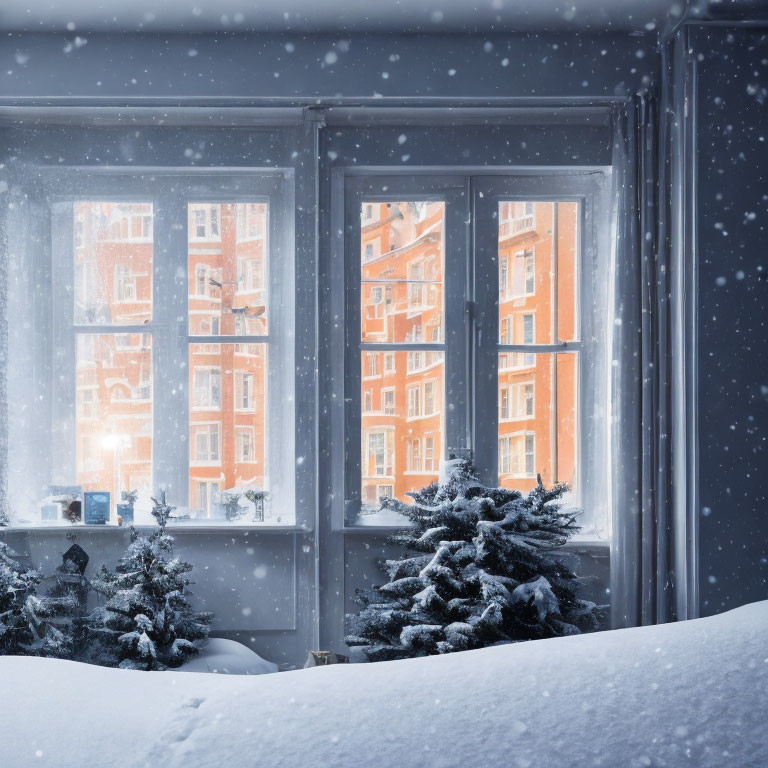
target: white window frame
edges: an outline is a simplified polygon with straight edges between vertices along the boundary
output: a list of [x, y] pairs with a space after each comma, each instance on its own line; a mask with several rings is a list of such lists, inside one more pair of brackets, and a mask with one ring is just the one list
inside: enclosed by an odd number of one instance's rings
[[[474, 205], [485, 206], [487, 226], [480, 240], [466, 232], [476, 226], [468, 212], [461, 210], [456, 234], [462, 241], [474, 244], [473, 267], [446, 264], [444, 278], [446, 306], [451, 306], [451, 278], [470, 273], [474, 282], [453, 293], [457, 306], [469, 305], [473, 324], [468, 327], [463, 316], [457, 321], [445, 313], [446, 338], [458, 339], [468, 335], [467, 348], [473, 348], [474, 370], [454, 365], [463, 353], [449, 344], [446, 360], [446, 386], [456, 398], [451, 397], [452, 408], [446, 414], [445, 438], [447, 442], [440, 455], [473, 455], [481, 480], [491, 485], [497, 484], [498, 443], [482, 438], [497, 428], [500, 416], [496, 375], [499, 365], [499, 353], [507, 356], [507, 371], [534, 366], [537, 354], [580, 354], [598, 348], [601, 340], [591, 335], [587, 344], [579, 334], [576, 339], [537, 344], [534, 312], [533, 344], [520, 344], [515, 337], [502, 340], [495, 305], [500, 300], [498, 255], [498, 200], [579, 202], [579, 227], [576, 233], [581, 263], [598, 264], [593, 255], [600, 242], [603, 270], [609, 257], [603, 225], [609, 219], [606, 206], [609, 172], [601, 167], [590, 173], [558, 169], [534, 173], [529, 170], [484, 176], [481, 169], [467, 172], [475, 184]], [[416, 179], [344, 169], [335, 176], [345, 189], [346, 221], [360, 220], [358, 201], [372, 199], [371, 190], [379, 190], [380, 199], [407, 200], [402, 188], [420, 188], [412, 199], [436, 192], [449, 176], [423, 174]], [[338, 227], [338, 243], [346, 252], [346, 266], [340, 270], [346, 285], [347, 326], [346, 358], [354, 360], [355, 348], [425, 350], [425, 343], [406, 342], [402, 345], [365, 343], [361, 345], [356, 337], [358, 317], [354, 309], [355, 283], [355, 262], [360, 263], [358, 231], [349, 227]], [[584, 432], [580, 425], [584, 398], [589, 396], [592, 373], [585, 375], [586, 366], [577, 364], [578, 397], [577, 406], [577, 483], [592, 504], [604, 507], [595, 490], [605, 483], [596, 477], [585, 482], [582, 471], [591, 456], [605, 456], [605, 438], [585, 450]], [[343, 468], [346, 490], [342, 525], [355, 526], [358, 491], [354, 461]], [[360, 393], [351, 367], [347, 383], [348, 440], [355, 441], [355, 422]], [[575, 278], [582, 295], [576, 303], [576, 328], [585, 336], [591, 329], [583, 324], [579, 306], [589, 306], [591, 291], [579, 265]], [[519, 218], [531, 218], [524, 227], [536, 227], [536, 216], [529, 205]], [[587, 234], [582, 227], [585, 219], [602, 228], [598, 236], [595, 228]], [[446, 230], [450, 239], [451, 205], [446, 206]], [[602, 361], [595, 371], [607, 371], [605, 357], [601, 351], [596, 354]], [[534, 252], [533, 271], [541, 268]], [[483, 264], [477, 261], [484, 252], [488, 257]], [[458, 210], [462, 201], [453, 202]], [[600, 217], [594, 213], [599, 204]], [[350, 449], [345, 456], [355, 456]]]
[[[221, 367], [209, 365], [198, 366], [193, 368], [193, 392], [192, 409], [198, 411], [220, 410], [222, 406], [222, 386], [223, 380]], [[208, 377], [206, 387], [198, 386], [198, 375], [202, 376], [204, 373]], [[201, 390], [205, 390], [205, 397], [198, 400], [198, 394]], [[215, 386], [215, 379], [218, 378], [218, 387]], [[214, 396], [218, 390], [218, 398]]]
[[[207, 421], [203, 422], [194, 422], [190, 424], [191, 444], [191, 451], [193, 458], [190, 459], [190, 465], [198, 467], [205, 466], [220, 466], [222, 462], [222, 423], [219, 421]], [[198, 435], [205, 434], [206, 438], [205, 458], [199, 458], [198, 443]], [[211, 438], [214, 427], [216, 435], [216, 451], [212, 451], [212, 443]]]

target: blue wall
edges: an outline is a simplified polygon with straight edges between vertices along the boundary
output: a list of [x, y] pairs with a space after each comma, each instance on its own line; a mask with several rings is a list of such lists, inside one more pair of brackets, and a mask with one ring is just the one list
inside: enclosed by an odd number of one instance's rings
[[698, 145], [698, 215], [699, 271], [698, 292], [699, 376], [700, 578], [701, 614], [708, 615], [768, 596], [768, 33], [754, 30], [710, 27], [696, 30], [691, 54], [698, 66], [696, 137]]

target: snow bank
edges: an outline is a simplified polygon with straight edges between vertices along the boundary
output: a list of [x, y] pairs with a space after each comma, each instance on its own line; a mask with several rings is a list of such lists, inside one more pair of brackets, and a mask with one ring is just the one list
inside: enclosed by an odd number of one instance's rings
[[523, 766], [767, 766], [768, 758], [768, 601], [710, 618], [678, 624], [553, 639], [421, 659], [362, 665], [341, 665], [253, 677], [116, 670], [54, 660], [0, 657], [0, 762], [4, 768], [109, 766], [114, 767], [212, 768], [248, 766], [302, 768], [389, 768], [393, 766], [513, 768]]
[[238, 675], [255, 675], [275, 673], [279, 670], [277, 665], [264, 659], [253, 651], [242, 644], [235, 641], [221, 638], [209, 638], [200, 654], [184, 664], [178, 671], [183, 672], [196, 672]]

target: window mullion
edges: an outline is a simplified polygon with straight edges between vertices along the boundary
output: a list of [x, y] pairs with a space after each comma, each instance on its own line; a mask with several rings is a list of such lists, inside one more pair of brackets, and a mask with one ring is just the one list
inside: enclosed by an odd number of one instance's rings
[[491, 195], [479, 195], [473, 178], [472, 188], [473, 208], [472, 223], [473, 261], [473, 316], [472, 331], [473, 353], [472, 453], [479, 480], [490, 486], [496, 486], [498, 482], [498, 311], [499, 288], [497, 200]]
[[174, 503], [184, 505], [188, 504], [189, 422], [188, 366], [187, 267], [187, 207], [183, 194], [177, 185], [168, 184], [155, 202], [153, 301], [154, 312], [153, 325], [153, 489], [165, 488]]
[[463, 454], [471, 448], [470, 427], [470, 352], [469, 337], [470, 333], [469, 292], [469, 245], [470, 197], [467, 189], [451, 190], [446, 192], [444, 257], [445, 261], [445, 319], [445, 400], [444, 404], [445, 444], [440, 454], [445, 458]]

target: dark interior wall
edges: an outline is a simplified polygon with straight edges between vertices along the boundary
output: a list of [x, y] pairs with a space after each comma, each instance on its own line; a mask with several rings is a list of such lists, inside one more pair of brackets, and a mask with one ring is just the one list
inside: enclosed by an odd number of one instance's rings
[[52, 97], [89, 98], [125, 100], [146, 97], [164, 100], [237, 97], [250, 99], [347, 98], [480, 99], [510, 97], [601, 97], [630, 94], [655, 77], [658, 65], [654, 35], [600, 34], [573, 34], [404, 36], [392, 35], [331, 36], [159, 35], [119, 35], [74, 33], [69, 35], [13, 34], [6, 36], [0, 54], [0, 101]]
[[[625, 97], [658, 80], [659, 58], [654, 35], [542, 35], [520, 36], [366, 36], [347, 38], [296, 35], [279, 37], [209, 36], [131, 36], [85, 35], [77, 42], [74, 35], [10, 35], [0, 50], [0, 105], [61, 102], [120, 105], [132, 102], [161, 105], [223, 103], [228, 99], [278, 102], [372, 101], [378, 104], [396, 100], [422, 104], [453, 100], [491, 103], [521, 97], [533, 103], [542, 96], [562, 102]], [[301, 663], [318, 633], [323, 645], [343, 650], [343, 610], [357, 587], [381, 582], [378, 560], [392, 552], [381, 534], [329, 532], [327, 520], [318, 520], [319, 565], [318, 582], [293, 586], [305, 593], [302, 604], [319, 602], [319, 611], [312, 613], [313, 628], [291, 636], [291, 627], [275, 626], [272, 632], [260, 632], [255, 613], [251, 623], [239, 617], [222, 625], [221, 632], [252, 645], [257, 651], [288, 666]], [[587, 588], [590, 596], [602, 602], [608, 582], [607, 558], [585, 554], [579, 572], [596, 577]], [[208, 544], [200, 536], [188, 553], [199, 580], [208, 564], [218, 559], [217, 533], [211, 533]], [[57, 557], [59, 542], [39, 533], [22, 548]], [[113, 549], [95, 542], [91, 553], [94, 563], [114, 557]], [[324, 354], [321, 326], [319, 351], [321, 362]], [[320, 514], [326, 508], [322, 488]], [[531, 162], [538, 162], [532, 145]]]
[[691, 53], [698, 69], [695, 124], [697, 146], [698, 328], [699, 489], [700, 499], [700, 610], [704, 616], [768, 597], [768, 342], [768, 27], [761, 31], [741, 28], [701, 27], [693, 33]]

